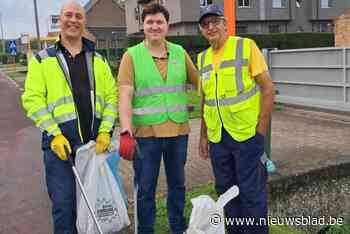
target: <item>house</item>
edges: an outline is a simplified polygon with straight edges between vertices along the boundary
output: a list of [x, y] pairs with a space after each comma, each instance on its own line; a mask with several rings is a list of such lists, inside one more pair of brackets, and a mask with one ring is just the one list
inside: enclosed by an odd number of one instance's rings
[[125, 11], [124, 6], [121, 1], [113, 0], [89, 0], [84, 7], [86, 11], [87, 23], [87, 28], [88, 32], [94, 36], [96, 44], [98, 49], [109, 48], [119, 48], [124, 47], [124, 43], [126, 35], [126, 30]]
[[[291, 33], [296, 32], [333, 32], [333, 20], [344, 12], [344, 10], [350, 7], [350, 1], [344, 0], [250, 0], [236, 0], [236, 29], [237, 33], [272, 33], [287, 32]], [[127, 0], [125, 3], [125, 9], [128, 14], [126, 15], [127, 35], [136, 35], [142, 32], [141, 12], [144, 5], [153, 2], [158, 2], [164, 5], [170, 12], [170, 35], [195, 35], [199, 33], [198, 28], [198, 20], [201, 8], [213, 3], [218, 4], [223, 4], [224, 0]]]

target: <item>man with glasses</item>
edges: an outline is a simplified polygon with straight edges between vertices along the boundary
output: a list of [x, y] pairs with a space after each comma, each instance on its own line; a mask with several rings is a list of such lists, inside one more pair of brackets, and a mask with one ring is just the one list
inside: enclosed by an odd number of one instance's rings
[[[264, 150], [264, 136], [267, 130], [273, 104], [273, 84], [262, 54], [252, 39], [228, 36], [227, 25], [222, 8], [217, 5], [210, 5], [201, 12], [199, 22], [200, 30], [203, 36], [208, 40], [210, 47], [198, 55], [198, 66], [201, 80], [203, 116], [202, 120], [199, 147], [200, 156], [204, 159], [210, 157], [215, 179], [215, 187], [218, 194], [222, 194], [234, 185], [238, 185], [241, 194], [225, 206], [225, 214], [227, 218], [253, 218], [258, 222], [263, 219], [267, 220], [267, 200], [266, 193], [267, 171], [265, 165], [267, 159]], [[249, 233], [264, 234], [268, 233], [268, 225], [250, 225], [246, 223], [241, 225], [235, 224], [227, 227], [228, 233]]]

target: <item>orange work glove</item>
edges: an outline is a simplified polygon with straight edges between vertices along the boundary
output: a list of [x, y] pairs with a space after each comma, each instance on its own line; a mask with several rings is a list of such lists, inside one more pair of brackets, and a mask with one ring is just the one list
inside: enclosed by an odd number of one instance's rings
[[58, 134], [60, 135], [55, 136], [51, 142], [50, 147], [52, 151], [54, 151], [59, 158], [64, 161], [68, 159], [65, 150], [65, 146], [68, 150], [70, 155], [72, 151], [69, 142], [62, 134]]
[[129, 161], [133, 160], [136, 144], [136, 142], [134, 138], [132, 137], [128, 131], [123, 131], [125, 132], [120, 133], [120, 143], [119, 152], [120, 156], [126, 160], [130, 160]]
[[110, 140], [111, 138], [109, 133], [105, 132], [102, 132], [98, 134], [96, 141], [96, 154], [100, 154], [105, 152], [108, 148], [110, 144]]

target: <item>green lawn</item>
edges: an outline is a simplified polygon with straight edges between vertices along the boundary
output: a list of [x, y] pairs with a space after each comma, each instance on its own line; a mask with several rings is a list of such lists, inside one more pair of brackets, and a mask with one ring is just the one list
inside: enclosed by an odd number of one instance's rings
[[344, 225], [338, 225], [330, 226], [328, 230], [324, 233], [327, 234], [349, 234], [350, 232], [350, 220], [346, 220]]
[[[162, 198], [158, 198], [156, 202], [156, 215], [155, 234], [161, 234], [170, 233], [167, 217], [166, 205], [166, 201]], [[202, 186], [192, 190], [192, 191], [186, 193], [185, 215], [188, 223], [189, 221], [190, 213], [192, 209], [192, 206], [190, 201], [191, 199], [200, 195], [209, 195], [216, 201], [217, 197], [212, 184], [208, 185]], [[270, 226], [270, 234], [305, 234], [307, 233], [287, 226]]]

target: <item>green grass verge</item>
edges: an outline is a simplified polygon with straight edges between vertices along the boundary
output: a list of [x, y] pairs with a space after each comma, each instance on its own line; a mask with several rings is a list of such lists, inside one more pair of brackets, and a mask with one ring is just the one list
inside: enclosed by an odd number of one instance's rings
[[349, 234], [350, 232], [350, 220], [347, 220], [344, 225], [339, 225], [329, 226], [328, 230], [324, 233], [329, 234]]
[[283, 110], [283, 106], [280, 104], [274, 104], [274, 111], [282, 111]]
[[[164, 198], [158, 198], [156, 202], [156, 215], [155, 234], [161, 234], [170, 233], [167, 217], [166, 202]], [[209, 184], [197, 188], [190, 191], [186, 193], [185, 210], [185, 216], [188, 224], [191, 211], [192, 210], [191, 199], [200, 195], [208, 195], [215, 200], [218, 198], [215, 192], [213, 184]], [[270, 234], [306, 234], [306, 232], [300, 231], [288, 226], [270, 226]]]
[[9, 72], [11, 73], [6, 73], [6, 75], [13, 79], [20, 78], [24, 78], [25, 80], [26, 74], [27, 73], [19, 72]]
[[21, 64], [17, 63], [15, 64], [0, 64], [0, 69], [5, 68], [11, 68], [17, 66], [23, 66]]
[[25, 80], [26, 75], [27, 71], [26, 72], [26, 67], [19, 64], [4, 64], [0, 65], [0, 71], [4, 72], [6, 75], [12, 79], [20, 81], [20, 82]]

